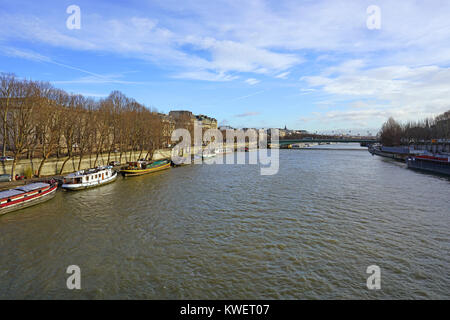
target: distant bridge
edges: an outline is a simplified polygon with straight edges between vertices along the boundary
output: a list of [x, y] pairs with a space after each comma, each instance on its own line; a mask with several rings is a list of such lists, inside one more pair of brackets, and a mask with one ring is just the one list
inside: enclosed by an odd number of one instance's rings
[[279, 140], [279, 145], [287, 145], [299, 143], [329, 143], [327, 142], [334, 143], [359, 143], [363, 146], [379, 142], [379, 140], [375, 139], [369, 139], [347, 138], [341, 139], [339, 138], [331, 138], [327, 139], [291, 139]]

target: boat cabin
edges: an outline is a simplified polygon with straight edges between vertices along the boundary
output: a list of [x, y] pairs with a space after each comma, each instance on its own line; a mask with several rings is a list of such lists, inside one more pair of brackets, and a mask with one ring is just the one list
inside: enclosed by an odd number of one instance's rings
[[50, 184], [39, 182], [22, 186], [12, 189], [0, 192], [0, 207], [3, 207], [13, 202], [23, 201], [30, 198], [34, 198], [39, 196], [42, 192], [46, 191], [50, 188]]
[[80, 184], [92, 182], [99, 182], [109, 178], [114, 174], [110, 167], [101, 167], [99, 168], [91, 169], [87, 170], [83, 170], [67, 175], [64, 179], [64, 184]]
[[128, 162], [128, 168], [131, 169], [145, 169], [148, 163], [149, 162], [140, 160], [138, 161], [132, 162]]

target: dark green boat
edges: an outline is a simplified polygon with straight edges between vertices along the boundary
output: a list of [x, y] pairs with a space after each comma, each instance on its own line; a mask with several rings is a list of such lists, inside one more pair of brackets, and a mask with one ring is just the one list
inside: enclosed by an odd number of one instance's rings
[[161, 160], [155, 161], [149, 163], [145, 161], [129, 162], [128, 166], [120, 170], [120, 173], [124, 176], [136, 176], [167, 169], [171, 168], [171, 164], [170, 160]]

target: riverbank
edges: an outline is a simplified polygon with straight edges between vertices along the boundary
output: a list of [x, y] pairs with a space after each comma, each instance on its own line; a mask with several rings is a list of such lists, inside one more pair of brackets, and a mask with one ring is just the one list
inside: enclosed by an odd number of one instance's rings
[[[49, 158], [44, 164], [41, 170], [41, 177], [37, 177], [9, 182], [0, 182], [0, 190], [8, 189], [33, 182], [42, 181], [51, 179], [60, 180], [66, 175], [70, 173], [98, 166], [108, 165], [109, 162], [116, 161], [122, 163], [114, 169], [120, 169], [121, 165], [129, 161], [135, 161], [145, 156], [143, 152], [136, 151], [132, 152], [123, 153], [122, 156], [118, 153], [106, 153], [100, 154], [96, 160], [96, 156], [84, 156], [80, 163], [80, 157], [76, 156], [68, 160], [66, 157], [58, 158]], [[16, 164], [16, 174], [25, 176], [25, 172], [31, 170], [36, 175], [42, 159], [38, 158], [32, 159], [21, 159]], [[151, 160], [154, 161], [165, 159], [170, 159], [172, 156], [172, 149], [168, 148], [155, 150]], [[0, 162], [0, 174], [11, 174], [12, 161]], [[248, 146], [248, 143], [242, 144], [234, 144], [228, 145], [224, 143], [223, 147], [231, 149], [235, 151], [241, 147]], [[200, 151], [192, 147], [191, 154], [193, 155]], [[63, 165], [64, 167], [61, 173]]]
[[[51, 177], [66, 174], [80, 170], [105, 165], [112, 161], [119, 161], [123, 163], [136, 160], [140, 157], [144, 157], [146, 155], [138, 151], [123, 153], [121, 158], [120, 153], [111, 153], [108, 158], [108, 153], [104, 153], [99, 155], [96, 162], [96, 156], [84, 156], [80, 162], [80, 156], [75, 156], [67, 161], [67, 157], [57, 158], [50, 158], [45, 162], [41, 171], [41, 177]], [[20, 175], [25, 175], [25, 172], [31, 169], [32, 174], [36, 174], [42, 159], [38, 158], [32, 159], [22, 159], [16, 162], [16, 173]], [[159, 160], [171, 157], [171, 149], [159, 149], [154, 152], [152, 160]], [[12, 161], [0, 163], [0, 174], [11, 174]], [[61, 170], [65, 161], [66, 162], [62, 171]]]
[[[449, 150], [443, 146], [441, 148], [426, 146], [421, 149], [415, 149], [414, 146], [409, 146], [387, 147], [380, 145], [373, 146], [370, 146], [368, 150], [372, 155], [377, 155], [382, 157], [389, 158], [406, 163], [408, 168], [424, 171], [446, 176], [450, 175], [450, 153], [443, 150]], [[437, 153], [436, 150], [441, 150]]]
[[63, 179], [63, 175], [55, 175], [51, 176], [38, 178], [34, 177], [34, 178], [20, 180], [8, 182], [0, 182], [0, 191], [2, 191], [31, 183], [35, 182], [39, 182], [46, 181], [52, 179], [56, 180], [58, 181]]
[[372, 155], [376, 155], [393, 159], [395, 160], [404, 162], [408, 157], [413, 156], [424, 154], [445, 154], [450, 153], [450, 143], [446, 143], [414, 144], [403, 146], [399, 146], [391, 147], [380, 145], [373, 145], [368, 148], [368, 150]]

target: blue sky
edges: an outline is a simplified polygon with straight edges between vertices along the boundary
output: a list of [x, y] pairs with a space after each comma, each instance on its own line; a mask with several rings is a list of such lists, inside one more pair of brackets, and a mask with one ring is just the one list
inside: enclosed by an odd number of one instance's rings
[[[370, 130], [374, 133], [390, 115], [402, 121], [436, 115], [450, 109], [450, 3], [446, 1], [321, 1], [317, 0], [299, 1], [174, 1], [170, 0], [136, 1], [6, 1], [0, 0], [0, 72], [14, 72], [18, 77], [49, 81], [57, 87], [73, 92], [100, 98], [106, 96], [113, 90], [119, 90], [149, 107], [165, 112], [177, 109], [186, 109], [216, 117], [220, 123], [240, 127], [288, 127], [320, 132], [345, 129], [362, 132]], [[78, 5], [81, 10], [81, 29], [66, 28], [68, 5]], [[371, 4], [380, 7], [380, 29], [370, 30], [366, 24], [369, 15], [366, 10]]]

